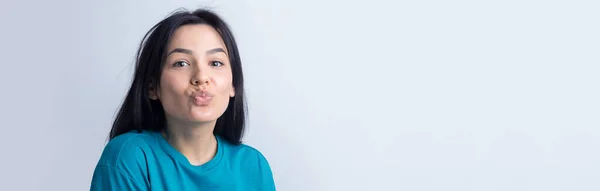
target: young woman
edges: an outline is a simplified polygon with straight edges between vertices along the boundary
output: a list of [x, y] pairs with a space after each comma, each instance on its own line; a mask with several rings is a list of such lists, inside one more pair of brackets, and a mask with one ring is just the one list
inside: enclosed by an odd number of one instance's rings
[[271, 169], [266, 159], [258, 150], [241, 143], [245, 122], [245, 108], [242, 66], [236, 43], [232, 34], [226, 23], [217, 15], [207, 10], [197, 10], [193, 12], [178, 12], [159, 22], [145, 36], [138, 51], [135, 74], [132, 84], [112, 126], [108, 142], [95, 169], [90, 190], [266, 190], [275, 190]]

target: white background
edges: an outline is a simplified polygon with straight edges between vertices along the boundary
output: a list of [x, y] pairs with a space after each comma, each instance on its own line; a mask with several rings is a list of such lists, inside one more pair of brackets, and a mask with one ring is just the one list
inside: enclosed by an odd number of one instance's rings
[[600, 4], [596, 1], [559, 0], [555, 1], [373, 1], [156, 1], [65, 1], [20, 0], [0, 2], [0, 117], [2, 124], [0, 143], [0, 190], [88, 190], [93, 170], [105, 144], [114, 115], [128, 88], [138, 43], [149, 28], [177, 8], [193, 9], [208, 6], [224, 17], [231, 26], [238, 41], [243, 61], [249, 105], [249, 129], [244, 142], [257, 148], [268, 158], [279, 190], [558, 190], [600, 190], [600, 28]]

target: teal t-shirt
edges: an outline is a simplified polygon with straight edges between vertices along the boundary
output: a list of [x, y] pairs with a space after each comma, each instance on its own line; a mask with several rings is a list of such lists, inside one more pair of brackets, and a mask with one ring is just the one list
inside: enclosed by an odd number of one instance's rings
[[186, 157], [169, 144], [159, 132], [149, 131], [131, 132], [120, 135], [114, 138], [106, 145], [93, 174], [91, 185], [91, 191], [117, 190], [121, 191], [134, 190], [171, 190], [176, 191], [192, 190], [196, 191], [203, 190], [256, 190], [265, 191], [276, 190], [270, 166], [264, 156], [257, 150], [245, 144], [234, 145], [217, 135], [217, 151], [213, 159], [202, 165], [198, 166], [190, 164]]

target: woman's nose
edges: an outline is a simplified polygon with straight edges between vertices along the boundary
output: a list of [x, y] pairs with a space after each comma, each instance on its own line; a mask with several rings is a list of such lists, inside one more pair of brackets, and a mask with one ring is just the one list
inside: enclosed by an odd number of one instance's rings
[[197, 74], [193, 76], [191, 80], [191, 84], [194, 85], [208, 85], [209, 81], [209, 77], [207, 73], [200, 70], [199, 71], [195, 73]]
[[203, 77], [199, 78], [195, 77], [191, 80], [192, 85], [208, 85], [209, 81], [207, 78], [201, 78]]
[[200, 57], [195, 59], [198, 61], [193, 64], [192, 65], [193, 75], [191, 79], [191, 84], [195, 86], [208, 86], [212, 75], [212, 71], [210, 66], [209, 63], [204, 62], [205, 58]]

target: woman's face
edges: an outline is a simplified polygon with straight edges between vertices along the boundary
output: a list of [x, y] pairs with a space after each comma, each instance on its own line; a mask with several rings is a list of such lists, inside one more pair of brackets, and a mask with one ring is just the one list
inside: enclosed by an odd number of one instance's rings
[[167, 56], [163, 68], [158, 89], [150, 91], [150, 98], [160, 100], [165, 111], [166, 118], [169, 123], [175, 123], [194, 124], [215, 122], [225, 111], [228, 105], [230, 97], [233, 97], [235, 93], [232, 81], [232, 73], [227, 49], [225, 47], [224, 43], [219, 34], [213, 27], [203, 24], [183, 25], [175, 31], [167, 48]]

